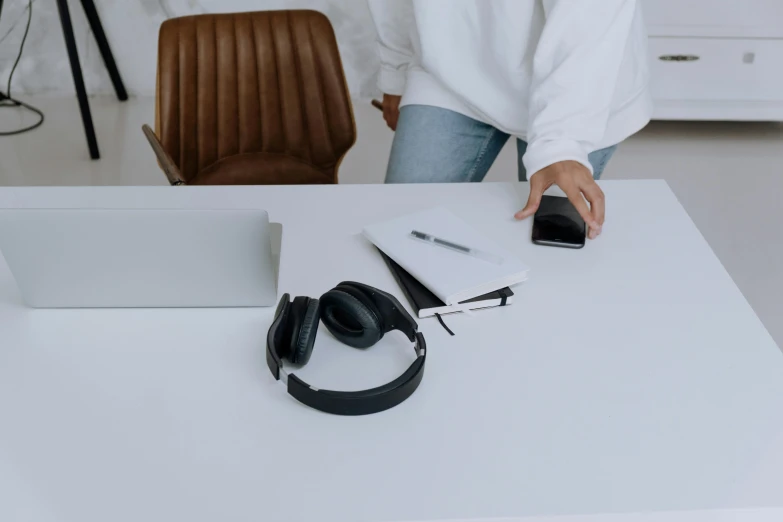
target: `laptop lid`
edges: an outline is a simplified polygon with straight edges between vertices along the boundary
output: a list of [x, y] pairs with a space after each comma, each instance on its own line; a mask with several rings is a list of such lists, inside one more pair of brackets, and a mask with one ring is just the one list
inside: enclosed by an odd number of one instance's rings
[[262, 307], [276, 304], [276, 272], [270, 239], [270, 225], [267, 212], [256, 210], [110, 210], [88, 209], [0, 209], [0, 250], [17, 282], [25, 303], [34, 308], [156, 308], [179, 307]]

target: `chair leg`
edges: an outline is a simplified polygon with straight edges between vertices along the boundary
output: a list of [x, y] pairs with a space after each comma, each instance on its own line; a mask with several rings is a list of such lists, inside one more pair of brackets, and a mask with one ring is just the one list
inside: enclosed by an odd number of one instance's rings
[[81, 0], [86, 16], [96, 40], [97, 44], [119, 100], [126, 101], [128, 96], [108, 41], [101, 22], [100, 17], [93, 0]]
[[67, 0], [57, 0], [57, 4], [65, 41], [82, 118], [87, 140], [90, 155], [92, 159], [99, 159], [100, 155], [89, 103], [82, 73], [77, 47]]

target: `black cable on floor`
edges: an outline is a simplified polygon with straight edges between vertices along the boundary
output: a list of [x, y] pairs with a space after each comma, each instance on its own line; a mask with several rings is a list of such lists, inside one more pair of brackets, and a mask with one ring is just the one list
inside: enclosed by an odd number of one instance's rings
[[[28, 0], [28, 17], [26, 26], [18, 54], [10, 73], [8, 80], [6, 94], [0, 92], [0, 108], [24, 108], [38, 115], [39, 117], [38, 121], [30, 126], [12, 131], [0, 132], [0, 136], [10, 136], [17, 135], [31, 131], [39, 127], [43, 124], [45, 117], [41, 110], [33, 106], [12, 97], [11, 91], [12, 79], [20, 61], [23, 53], [26, 41], [28, 37], [32, 19], [33, 9], [33, 0]], [[5, 39], [15, 27], [15, 26], [2, 38]]]

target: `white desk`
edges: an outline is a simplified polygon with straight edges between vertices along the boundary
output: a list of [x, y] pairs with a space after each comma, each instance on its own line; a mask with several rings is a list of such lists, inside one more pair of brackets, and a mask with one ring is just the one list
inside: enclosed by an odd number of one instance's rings
[[[516, 304], [505, 309], [447, 318], [458, 336], [450, 339], [436, 321], [420, 321], [429, 344], [429, 361], [421, 388], [402, 406], [376, 416], [349, 419], [325, 415], [297, 404], [270, 376], [264, 362], [265, 336], [273, 310], [34, 311], [23, 308], [6, 265], [0, 259], [0, 522], [258, 522], [366, 522], [458, 520], [561, 520], [565, 522], [778, 522], [783, 519], [783, 356], [664, 182], [606, 182], [609, 220], [602, 238], [581, 252], [531, 246], [529, 224], [510, 219], [527, 195], [525, 185], [379, 186], [178, 189], [158, 188], [0, 189], [0, 207], [264, 208], [285, 227], [280, 287], [285, 293], [318, 296], [343, 279], [357, 280], [401, 294], [376, 252], [358, 234], [364, 224], [441, 203], [505, 244], [533, 267], [530, 282], [519, 289]], [[403, 335], [391, 336], [367, 354], [343, 347], [322, 330], [312, 361], [299, 375], [318, 386], [349, 389], [382, 383], [402, 372], [414, 355]]]

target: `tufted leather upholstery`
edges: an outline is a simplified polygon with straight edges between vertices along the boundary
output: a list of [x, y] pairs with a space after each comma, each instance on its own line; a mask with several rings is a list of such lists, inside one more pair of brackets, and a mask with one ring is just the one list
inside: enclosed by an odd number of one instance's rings
[[160, 30], [156, 113], [156, 135], [186, 184], [307, 184], [336, 183], [339, 163], [355, 142], [356, 134], [350, 98], [332, 25], [323, 14], [313, 11], [271, 11], [247, 13], [188, 16], [165, 21]]

